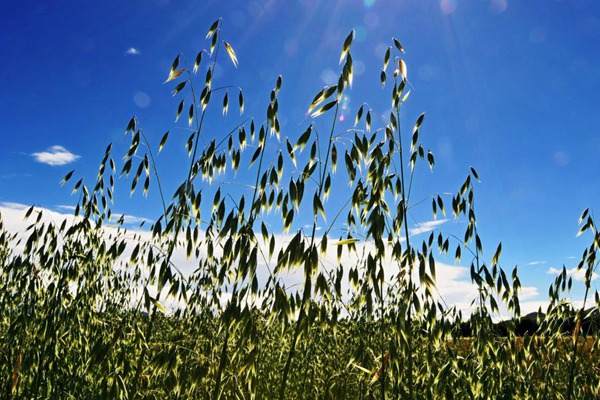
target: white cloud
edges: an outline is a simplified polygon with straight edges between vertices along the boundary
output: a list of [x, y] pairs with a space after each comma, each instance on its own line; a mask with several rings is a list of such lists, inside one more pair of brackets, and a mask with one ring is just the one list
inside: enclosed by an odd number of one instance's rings
[[[577, 270], [577, 268], [567, 269], [567, 275], [572, 277], [576, 281], [585, 281], [586, 269], [584, 268]], [[554, 267], [550, 267], [546, 272], [551, 275], [556, 275], [561, 274], [562, 270]], [[591, 280], [595, 280], [600, 276], [593, 271]]]
[[[126, 214], [112, 213], [111, 221], [115, 223], [121, 219], [123, 220], [123, 224], [128, 225], [140, 225], [142, 222], [149, 223], [153, 222], [150, 219], [142, 217], [131, 215]], [[72, 205], [58, 205], [53, 208], [60, 211], [72, 213], [77, 208]], [[0, 207], [14, 205], [14, 207], [26, 207], [24, 208], [17, 208], [23, 210], [21, 209], [29, 208], [16, 203], [4, 203], [0, 202]], [[70, 216], [68, 213], [64, 216]]]
[[528, 263], [527, 264], [527, 265], [532, 266], [541, 265], [546, 263], [546, 261], [533, 261]]
[[74, 211], [76, 207], [71, 205], [58, 205], [54, 207], [56, 208], [56, 209], [68, 211]]
[[[469, 316], [473, 309], [470, 302], [477, 297], [477, 286], [471, 282], [468, 268], [458, 265], [450, 265], [438, 260], [436, 264], [437, 290], [434, 290], [434, 297], [443, 300], [448, 307], [454, 307], [462, 312], [463, 316]], [[319, 270], [323, 272], [335, 271], [341, 262], [345, 269], [344, 278], [342, 282], [342, 292], [347, 300], [354, 289], [349, 286], [348, 278], [348, 268], [362, 264], [368, 253], [375, 251], [372, 243], [362, 241], [356, 243], [356, 252], [349, 252], [345, 246], [339, 262], [336, 255], [338, 247], [334, 240], [330, 240], [326, 256], [321, 256]], [[23, 236], [30, 221], [24, 221], [24, 215], [30, 206], [17, 203], [0, 203], [0, 213], [6, 229], [11, 232], [20, 232]], [[289, 243], [294, 235], [289, 234], [283, 235], [276, 235], [276, 244], [274, 254], [271, 259], [258, 258], [257, 275], [260, 286], [264, 285], [275, 267], [278, 251]], [[279, 271], [277, 278], [291, 294], [302, 289], [304, 277], [302, 266], [288, 270]], [[184, 247], [177, 247], [171, 261], [185, 277], [189, 277], [198, 266], [198, 259], [194, 257], [187, 259]], [[71, 224], [75, 219], [72, 214], [53, 211], [36, 207], [34, 214], [43, 210], [43, 222], [53, 221], [58, 224], [65, 219]], [[520, 299], [527, 300], [528, 308], [539, 307], [544, 302], [535, 300], [539, 289], [535, 287], [522, 287], [520, 295]], [[125, 234], [128, 242], [152, 240], [150, 232], [128, 228]], [[384, 264], [385, 277], [388, 282], [399, 272], [397, 263], [386, 257]], [[172, 299], [160, 299], [166, 308], [176, 308], [176, 301]], [[427, 231], [443, 222], [426, 223], [419, 228]], [[118, 230], [107, 223], [104, 228], [108, 234], [116, 235]], [[142, 222], [143, 218], [126, 216], [125, 221], [129, 223]], [[133, 246], [129, 246], [122, 257], [125, 262], [129, 259]], [[268, 254], [268, 245], [259, 238], [259, 246], [265, 249], [264, 254]], [[206, 249], [201, 247], [199, 257], [206, 256]], [[56, 206], [55, 209], [70, 210], [70, 206]], [[215, 256], [219, 256], [221, 246], [215, 246]], [[495, 319], [501, 319], [502, 315], [507, 316], [506, 312], [502, 311]], [[222, 302], [227, 301], [227, 292], [224, 292]], [[121, 215], [114, 214], [112, 220], [116, 221]], [[414, 280], [418, 281], [418, 272], [415, 271]], [[155, 288], [149, 287], [151, 294]]]
[[113, 214], [112, 219], [110, 220], [117, 221], [122, 218], [124, 224], [135, 225], [133, 224], [138, 225], [142, 223], [142, 222], [149, 223], [151, 222], [151, 220], [147, 218], [130, 215], [122, 214], [116, 214], [118, 215]]
[[410, 236], [427, 233], [434, 230], [439, 226], [443, 224], [449, 220], [447, 219], [442, 219], [438, 220], [434, 220], [418, 223], [415, 227], [410, 229], [409, 232]]
[[523, 286], [525, 287], [521, 287], [519, 294], [519, 299], [521, 300], [525, 300], [529, 299], [534, 298], [539, 295], [539, 291], [537, 287], [529, 286]]
[[36, 161], [42, 163], [47, 164], [51, 166], [60, 166], [68, 164], [74, 162], [81, 157], [72, 153], [65, 148], [56, 144], [45, 151], [33, 153], [32, 155]]
[[3, 209], [20, 211], [28, 209], [30, 206], [25, 205], [20, 203], [10, 202], [0, 202], [0, 209]]
[[140, 55], [141, 53], [142, 52], [138, 49], [133, 47], [131, 47], [124, 53], [127, 55]]

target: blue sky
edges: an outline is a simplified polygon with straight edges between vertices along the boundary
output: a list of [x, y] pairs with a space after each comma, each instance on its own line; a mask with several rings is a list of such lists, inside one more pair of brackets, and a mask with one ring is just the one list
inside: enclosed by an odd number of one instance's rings
[[[166, 184], [178, 182], [187, 167], [181, 130], [172, 129], [178, 101], [170, 96], [171, 84], [163, 85], [174, 56], [182, 51], [190, 66], [197, 52], [209, 44], [203, 39], [210, 24], [222, 16], [222, 38], [232, 44], [240, 63], [237, 69], [223, 56], [214, 81], [243, 88], [247, 109], [241, 118], [232, 103], [228, 117], [209, 119], [207, 134], [224, 135], [247, 117], [263, 118], [270, 91], [280, 73], [284, 82], [280, 97], [282, 135], [296, 139], [308, 125], [303, 117], [315, 93], [339, 73], [338, 59], [342, 42], [352, 28], [357, 32], [352, 51], [356, 76], [347, 100], [346, 124], [364, 101], [380, 115], [388, 109], [389, 92], [380, 90], [379, 75], [385, 50], [394, 36], [403, 43], [412, 90], [403, 119], [408, 128], [422, 111], [426, 116], [421, 140], [437, 157], [433, 175], [424, 169], [419, 175], [421, 196], [458, 190], [472, 165], [482, 178], [476, 189], [479, 230], [489, 258], [499, 242], [503, 242], [502, 264], [509, 269], [518, 264], [524, 285], [539, 289], [529, 300], [543, 302], [555, 268], [575, 266], [588, 240], [576, 237], [578, 217], [586, 207], [599, 208], [600, 186], [596, 171], [600, 170], [600, 5], [594, 0], [488, 0], [466, 1], [457, 0], [389, 1], [380, 0], [198, 1], [31, 1], [12, 2], [0, 16], [0, 138], [0, 201], [6, 209], [12, 204], [32, 204], [59, 211], [76, 202], [69, 189], [58, 185], [68, 170], [93, 181], [106, 144], [114, 142], [116, 154], [124, 154], [128, 142], [123, 133], [129, 119], [135, 114], [156, 145], [166, 130], [173, 130], [169, 144], [159, 158], [159, 169]], [[115, 211], [153, 219], [161, 212], [156, 196], [129, 198], [127, 181], [116, 195]], [[415, 221], [429, 221], [428, 211], [415, 213]]]

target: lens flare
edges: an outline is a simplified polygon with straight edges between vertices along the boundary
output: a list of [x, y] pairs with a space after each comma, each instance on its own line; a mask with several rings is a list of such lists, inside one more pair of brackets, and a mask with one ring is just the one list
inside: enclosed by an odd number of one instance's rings
[[340, 122], [344, 121], [348, 113], [349, 113], [350, 105], [351, 99], [350, 101], [350, 96], [346, 94], [344, 94], [341, 99], [339, 105], [340, 103], [340, 107], [339, 112], [340, 113], [339, 120]]
[[367, 37], [367, 30], [364, 26], [360, 25], [357, 25], [355, 29], [355, 40], [359, 42], [364, 42]]
[[133, 98], [135, 104], [140, 108], [144, 108], [148, 107], [151, 103], [151, 101], [150, 97], [147, 93], [140, 91], [135, 94]]
[[491, 0], [490, 3], [490, 10], [495, 14], [501, 14], [505, 12], [507, 8], [507, 1], [505, 0]]
[[369, 12], [365, 15], [364, 20], [364, 25], [365, 23], [367, 29], [372, 30], [378, 28], [380, 24], [380, 20], [378, 14], [374, 12]]
[[323, 83], [327, 85], [334, 85], [338, 82], [338, 77], [334, 71], [330, 69], [325, 69], [321, 72], [320, 77]]
[[456, 10], [457, 6], [457, 1], [455, 0], [440, 0], [440, 7], [443, 13], [446, 14], [451, 14]]
[[363, 0], [363, 2], [366, 8], [370, 8], [374, 5], [375, 1], [376, 0]]

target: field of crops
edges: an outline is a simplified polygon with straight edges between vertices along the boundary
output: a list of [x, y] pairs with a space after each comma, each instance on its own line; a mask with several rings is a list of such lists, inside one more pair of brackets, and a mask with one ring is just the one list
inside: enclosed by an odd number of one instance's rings
[[[206, 136], [205, 115], [224, 114], [234, 105], [243, 111], [245, 98], [241, 90], [219, 91], [212, 75], [219, 62], [238, 62], [234, 48], [221, 39], [220, 19], [207, 31], [208, 47], [186, 62], [183, 55], [176, 56], [166, 78], [181, 101], [176, 112], [192, 133], [185, 142], [189, 165], [174, 193], [163, 193], [156, 161], [169, 138], [169, 132], [154, 143], [134, 117], [125, 128], [131, 141], [127, 154], [114, 156], [110, 144], [104, 154], [92, 185], [70, 173], [63, 180], [80, 198], [73, 216], [62, 220], [49, 219], [34, 206], [25, 212], [29, 226], [25, 232], [10, 232], [0, 225], [0, 398], [21, 399], [600, 399], [600, 369], [597, 315], [600, 299], [592, 284], [600, 239], [590, 212], [581, 214], [581, 234], [590, 240], [577, 268], [585, 273], [583, 306], [576, 310], [567, 300], [573, 281], [564, 268], [549, 291], [549, 304], [534, 334], [520, 332], [519, 278], [516, 269], [507, 273], [500, 266], [501, 244], [490, 260], [483, 257], [475, 210], [476, 169], [470, 168], [462, 186], [449, 198], [432, 192], [426, 203], [434, 217], [447, 214], [464, 222], [465, 232], [454, 234], [433, 231], [420, 241], [408, 232], [411, 208], [424, 202], [411, 198], [411, 187], [426, 184], [415, 171], [435, 168], [434, 154], [424, 150], [420, 129], [425, 115], [410, 123], [401, 120], [401, 108], [408, 99], [407, 70], [401, 43], [393, 38], [383, 60], [381, 79], [392, 108], [386, 124], [366, 104], [358, 109], [355, 132], [337, 132], [336, 123], [340, 100], [355, 79], [351, 50], [354, 34], [350, 32], [342, 46], [338, 84], [318, 91], [308, 109], [311, 119], [295, 138], [281, 138], [281, 147], [274, 155], [265, 153], [269, 142], [280, 135], [278, 94], [283, 83], [280, 76], [265, 104], [267, 118], [262, 125], [251, 120], [217, 137]], [[469, 316], [446, 304], [436, 289], [436, 258], [460, 259], [470, 267], [470, 277], [478, 291]], [[119, 183], [132, 191], [154, 192], [161, 200], [155, 221], [137, 229], [128, 229], [112, 215], [112, 194]], [[232, 177], [238, 169], [250, 170], [255, 178], [245, 191], [214, 179], [220, 176]], [[346, 204], [332, 204], [326, 200], [338, 181], [349, 191]], [[175, 259], [183, 251], [196, 267], [191, 274], [182, 273]], [[510, 316], [499, 331], [496, 318], [500, 311]], [[333, 236], [333, 227], [343, 227], [346, 234]], [[469, 337], [463, 335], [467, 320]]]

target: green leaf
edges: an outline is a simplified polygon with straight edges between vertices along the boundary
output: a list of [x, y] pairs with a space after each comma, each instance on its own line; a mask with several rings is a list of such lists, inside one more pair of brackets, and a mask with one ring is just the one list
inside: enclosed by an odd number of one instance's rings
[[360, 120], [362, 116], [364, 107], [362, 104], [358, 111], [355, 119], [354, 126], [356, 126]]
[[294, 148], [295, 151], [298, 147], [302, 150], [304, 149], [310, 137], [312, 130], [312, 125], [309, 125], [305, 132], [301, 135], [296, 144]]
[[188, 116], [188, 126], [191, 126], [192, 124], [193, 119], [194, 115], [194, 106], [195, 105], [191, 104], [189, 109]]
[[491, 264], [494, 265], [498, 264], [502, 248], [502, 243], [499, 243], [499, 244], [495, 253], [494, 254], [493, 258], [492, 256]]
[[223, 104], [222, 108], [223, 116], [226, 116], [228, 111], [229, 100], [228, 96], [228, 92], [226, 92], [223, 99]]
[[187, 82], [188, 81], [183, 81], [176, 85], [175, 87], [172, 91], [172, 95], [173, 97], [175, 96], [186, 86]]
[[296, 159], [294, 153], [294, 149], [290, 142], [289, 143], [289, 139], [286, 139], [286, 145], [288, 154], [291, 160], [294, 165], [295, 168], [296, 166]]
[[217, 19], [217, 20], [213, 22], [213, 23], [209, 29], [207, 35], [206, 34], [206, 39], [208, 39], [212, 37], [216, 31], [216, 30], [221, 19]]
[[345, 57], [348, 53], [350, 49], [352, 41], [353, 41], [354, 37], [354, 30], [352, 30], [346, 38], [343, 45], [342, 50], [339, 61], [339, 64], [341, 64]]
[[150, 181], [149, 177], [147, 176], [145, 179], [143, 191], [143, 195], [146, 197], [148, 192]]
[[205, 87], [209, 89], [211, 88], [213, 73], [213, 68], [215, 67], [212, 67], [207, 70], [205, 78]]
[[214, 32], [216, 33], [212, 35], [210, 49], [210, 55], [211, 57], [214, 53], [215, 48], [217, 43], [218, 37], [218, 32]]
[[181, 102], [179, 104], [176, 117], [175, 122], [177, 122], [180, 116], [184, 106], [184, 100], [181, 100]]
[[171, 81], [175, 79], [183, 73], [185, 71], [182, 69], [180, 69], [176, 71], [171, 71], [166, 80], [164, 83], [170, 82]]
[[69, 181], [72, 176], [74, 172], [74, 170], [71, 170], [71, 171], [67, 173], [61, 181], [60, 184], [62, 186], [67, 182]]
[[324, 199], [327, 199], [329, 195], [331, 184], [331, 176], [328, 174], [325, 180], [324, 187], [324, 195], [323, 193]]
[[323, 101], [324, 96], [325, 88], [323, 88], [316, 94], [307, 112], [307, 113], [311, 113], [312, 110], [319, 104]]
[[398, 64], [398, 68], [399, 72], [405, 82], [407, 79], [407, 68], [406, 64], [403, 59], [399, 58]]
[[589, 210], [589, 208], [586, 208], [582, 213], [578, 221], [578, 224], [582, 224], [580, 223], [587, 217]]
[[445, 217], [445, 210], [442, 198], [438, 195], [437, 198], [437, 203], [439, 208], [442, 212], [442, 213]]
[[130, 131], [133, 133], [136, 129], [136, 120], [135, 116], [131, 118], [127, 126], [125, 133], [129, 132]]
[[403, 97], [401, 101], [402, 103], [406, 102], [406, 101], [408, 98], [411, 92], [409, 89], [406, 94]]
[[338, 151], [334, 143], [332, 146], [331, 153], [331, 168], [333, 173], [335, 173], [337, 166]]
[[325, 213], [320, 197], [316, 194], [315, 193], [313, 200], [313, 211], [315, 218], [319, 212], [320, 213], [325, 221], [326, 218]]
[[225, 46], [227, 52], [235, 68], [236, 67], [237, 69], [238, 63], [237, 57], [233, 49], [230, 44], [225, 41], [223, 41], [223, 43]]
[[180, 75], [183, 71], [183, 69], [179, 70], [177, 70], [178, 64], [179, 66], [180, 55], [177, 55], [172, 64], [169, 74], [165, 83], [168, 82], [173, 79]]
[[326, 112], [336, 105], [338, 102], [338, 100], [336, 99], [326, 104], [320, 108], [312, 114], [311, 115], [312, 118], [314, 118]]
[[355, 242], [359, 242], [359, 239], [353, 238], [349, 238], [347, 239], [341, 240], [334, 243], [334, 245], [339, 246], [347, 245], [357, 243]]
[[82, 177], [75, 185], [73, 188], [72, 193], [72, 194], [76, 193], [79, 188], [82, 185], [83, 179]]
[[27, 211], [25, 214], [24, 219], [25, 220], [29, 218], [29, 217], [32, 213], [34, 209], [34, 206], [31, 206]]
[[288, 232], [290, 229], [293, 221], [294, 213], [293, 209], [291, 210], [290, 210], [285, 218], [284, 227], [284, 233]]
[[309, 114], [311, 113], [313, 109], [332, 95], [336, 90], [338, 85], [334, 85], [330, 87], [326, 87], [320, 90], [315, 96], [307, 112]]
[[144, 293], [146, 300], [146, 302], [149, 302], [153, 304], [156, 308], [162, 312], [162, 313], [167, 314], [167, 311], [161, 303], [154, 298], [149, 295], [147, 288], [144, 288]]
[[193, 73], [196, 74], [200, 65], [201, 64], [203, 51], [200, 51], [197, 55], [195, 61], [193, 69]]
[[166, 143], [167, 139], [168, 139], [169, 131], [167, 131], [163, 136], [159, 144], [158, 151], [160, 153]]
[[391, 47], [388, 47], [386, 51], [384, 57], [384, 61], [383, 70], [384, 72], [387, 68], [391, 55]]
[[418, 118], [413, 128], [413, 132], [414, 132], [419, 129], [422, 124], [422, 123], [424, 119], [425, 115], [423, 112]]
[[429, 152], [428, 150], [427, 156], [428, 162], [431, 170], [432, 170], [435, 163], [434, 157], [430, 150]]
[[238, 98], [240, 111], [240, 115], [242, 115], [244, 111], [244, 99], [243, 94], [241, 89], [240, 89]]
[[349, 86], [351, 89], [353, 82], [353, 61], [351, 55], [352, 54], [348, 54], [346, 60], [346, 62], [343, 69], [342, 75], [344, 79], [345, 87]]
[[209, 87], [207, 86], [205, 86], [200, 96], [200, 103], [202, 104], [202, 108], [203, 112], [205, 110], [209, 100], [210, 94], [211, 92]]
[[405, 52], [402, 45], [401, 44], [396, 38], [393, 38], [394, 43], [396, 47], [401, 53], [405, 53]]
[[253, 165], [254, 163], [258, 158], [262, 150], [262, 146], [259, 146], [255, 151], [250, 162], [250, 163], [249, 167]]
[[430, 252], [429, 254], [429, 258], [428, 262], [431, 275], [431, 276], [434, 281], [436, 278], [436, 273], [435, 260], [433, 256], [433, 253]]

